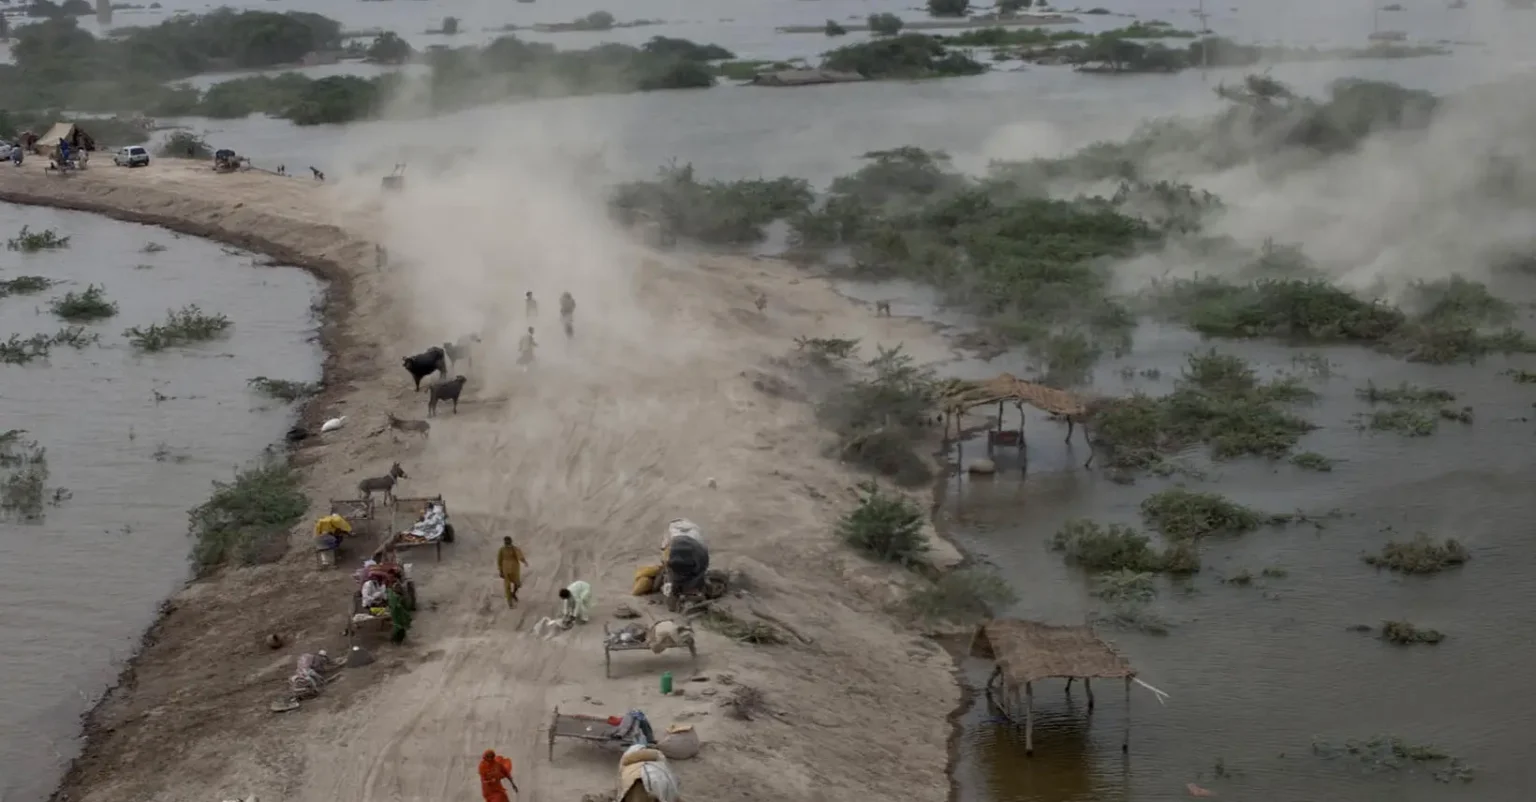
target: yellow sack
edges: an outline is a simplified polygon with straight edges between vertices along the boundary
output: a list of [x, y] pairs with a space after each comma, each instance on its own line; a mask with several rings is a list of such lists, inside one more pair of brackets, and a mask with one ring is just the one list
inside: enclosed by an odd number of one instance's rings
[[663, 568], [663, 565], [648, 565], [637, 568], [633, 577], [637, 580], [643, 578], [654, 578], [660, 574]]
[[621, 758], [620, 767], [626, 767], [638, 763], [660, 761], [665, 759], [664, 755], [656, 749], [652, 748], [638, 749], [625, 755]]
[[632, 589], [632, 596], [647, 596], [655, 591], [653, 578], [647, 577], [638, 577], [634, 582]]

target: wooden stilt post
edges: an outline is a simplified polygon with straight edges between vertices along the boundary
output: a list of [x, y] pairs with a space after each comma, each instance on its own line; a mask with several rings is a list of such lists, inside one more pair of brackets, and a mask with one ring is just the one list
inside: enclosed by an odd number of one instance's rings
[[1033, 702], [1032, 683], [1026, 682], [1024, 686], [1025, 698], [1025, 751], [1027, 756], [1033, 756]]
[[1085, 677], [1084, 680], [1088, 704], [1087, 708], [1090, 713], [1094, 710], [1095, 701], [1091, 683], [1091, 678]]
[[1131, 677], [1127, 676], [1124, 681], [1125, 693], [1125, 718], [1124, 731], [1122, 745], [1122, 753], [1128, 753], [1130, 729], [1131, 708], [1130, 704], [1131, 696], [1131, 687], [1132, 681]]
[[1025, 445], [1025, 427], [1026, 419], [1023, 410], [1023, 403], [1016, 401], [1015, 406], [1019, 416], [1019, 447], [1022, 452]]
[[1070, 692], [1075, 678], [1073, 677], [1069, 677], [1065, 689], [1066, 695], [1070, 696]]

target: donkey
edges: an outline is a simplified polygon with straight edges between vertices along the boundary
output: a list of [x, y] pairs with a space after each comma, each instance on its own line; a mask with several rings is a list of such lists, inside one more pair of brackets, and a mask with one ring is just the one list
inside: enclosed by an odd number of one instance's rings
[[398, 480], [409, 479], [398, 462], [394, 462], [385, 476], [365, 478], [358, 483], [358, 490], [365, 500], [371, 501], [371, 494], [375, 491], [383, 491], [385, 504], [393, 503], [392, 489]]
[[427, 438], [430, 429], [430, 425], [427, 421], [421, 420], [417, 420], [401, 419], [390, 413], [387, 413], [388, 424], [391, 430], [418, 433]]

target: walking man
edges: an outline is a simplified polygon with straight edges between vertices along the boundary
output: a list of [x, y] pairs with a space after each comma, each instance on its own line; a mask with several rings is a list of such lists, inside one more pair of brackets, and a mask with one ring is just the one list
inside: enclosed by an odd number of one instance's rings
[[531, 290], [525, 293], [525, 312], [529, 320], [532, 321], [536, 319], [538, 315], [538, 305]]
[[498, 574], [503, 579], [505, 596], [509, 608], [514, 607], [518, 600], [517, 593], [521, 585], [520, 576], [522, 567], [528, 565], [526, 558], [522, 551], [514, 545], [511, 537], [504, 537], [502, 546], [497, 553]]
[[573, 338], [574, 334], [574, 325], [573, 320], [576, 304], [572, 295], [567, 291], [562, 294], [560, 300], [560, 315], [563, 328], [568, 339]]
[[509, 802], [509, 798], [501, 784], [504, 781], [509, 784], [514, 793], [520, 793], [513, 777], [513, 765], [510, 758], [498, 755], [493, 749], [486, 749], [478, 768], [484, 802]]
[[535, 350], [537, 346], [534, 336], [534, 328], [529, 326], [525, 335], [521, 339], [519, 345], [519, 356], [517, 362], [526, 373], [535, 360]]

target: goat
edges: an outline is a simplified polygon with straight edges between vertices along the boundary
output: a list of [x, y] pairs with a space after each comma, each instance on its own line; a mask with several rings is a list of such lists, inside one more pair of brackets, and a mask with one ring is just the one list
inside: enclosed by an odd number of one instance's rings
[[759, 292], [754, 301], [754, 305], [759, 313], [763, 313], [765, 311], [768, 301], [766, 293]]
[[424, 437], [428, 436], [430, 425], [427, 421], [421, 420], [410, 420], [398, 418], [392, 414], [386, 412], [389, 426], [392, 430], [419, 433]]
[[435, 371], [446, 380], [448, 367], [446, 353], [442, 348], [433, 346], [420, 354], [403, 358], [403, 365], [413, 377], [416, 391], [419, 392], [421, 380]]
[[876, 307], [876, 316], [882, 316], [887, 317], [891, 316], [891, 303], [888, 301], [877, 301], [875, 305]]
[[398, 462], [394, 462], [388, 473], [383, 476], [366, 478], [360, 481], [357, 487], [359, 492], [367, 500], [371, 500], [371, 494], [375, 491], [383, 491], [386, 505], [393, 502], [392, 490], [398, 479], [407, 479], [408, 477]]
[[454, 367], [457, 362], [462, 359], [471, 367], [473, 366], [473, 345], [482, 342], [480, 335], [472, 334], [461, 337], [454, 343], [444, 343], [442, 348], [447, 357], [449, 369]]
[[428, 417], [435, 416], [435, 409], [440, 400], [452, 401], [454, 414], [456, 414], [458, 401], [462, 390], [467, 380], [464, 376], [458, 375], [453, 380], [435, 383], [429, 389]]

